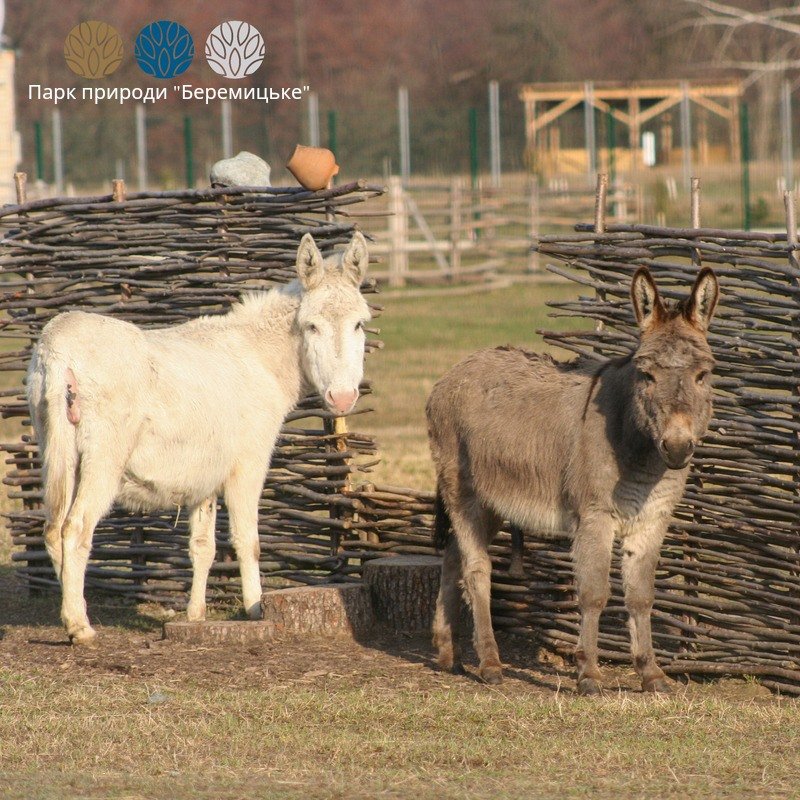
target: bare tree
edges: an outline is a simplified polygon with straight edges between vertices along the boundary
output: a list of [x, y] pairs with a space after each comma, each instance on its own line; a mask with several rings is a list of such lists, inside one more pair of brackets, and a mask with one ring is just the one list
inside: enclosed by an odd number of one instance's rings
[[684, 0], [696, 13], [679, 27], [691, 26], [695, 32], [695, 50], [711, 51], [711, 58], [697, 62], [697, 67], [713, 68], [741, 74], [745, 88], [752, 87], [756, 109], [753, 119], [755, 153], [757, 158], [767, 158], [775, 155], [779, 147], [778, 107], [782, 80], [789, 79], [796, 83], [800, 74], [800, 5], [787, 6], [771, 2], [744, 2], [734, 5], [707, 0]]

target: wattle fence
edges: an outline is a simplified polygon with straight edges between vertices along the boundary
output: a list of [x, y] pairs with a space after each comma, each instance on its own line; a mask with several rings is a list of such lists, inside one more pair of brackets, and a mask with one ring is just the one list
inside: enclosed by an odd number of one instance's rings
[[[151, 328], [173, 324], [201, 315], [224, 313], [243, 291], [287, 282], [295, 276], [296, 250], [303, 233], [311, 231], [324, 254], [348, 242], [354, 226], [341, 216], [351, 206], [381, 194], [382, 188], [354, 182], [329, 190], [229, 188], [125, 195], [123, 183], [116, 182], [113, 196], [37, 200], [0, 209], [2, 295], [0, 299], [0, 337], [9, 344], [0, 350], [0, 371], [13, 373], [12, 386], [0, 394], [1, 416], [19, 423], [16, 437], [0, 446], [8, 455], [5, 482], [11, 498], [22, 501], [22, 508], [6, 515], [16, 550], [12, 556], [29, 586], [38, 588], [58, 586], [43, 546], [39, 452], [31, 432], [21, 383], [33, 343], [48, 320], [60, 312], [75, 309], [95, 311]], [[350, 494], [353, 476], [375, 461], [376, 447], [371, 437], [353, 431], [326, 411], [318, 397], [307, 397], [290, 416], [278, 442], [260, 508], [261, 566], [271, 585], [326, 580], [333, 574], [346, 578], [349, 566], [339, 552], [338, 541], [351, 531], [354, 502]], [[133, 515], [116, 510], [97, 527], [86, 585], [140, 599], [172, 602], [182, 599], [191, 575], [186, 514], [170, 513]], [[223, 507], [219, 527], [218, 557], [209, 582], [211, 597], [223, 595], [238, 574]], [[120, 353], [120, 370], [125, 368], [125, 353]]]
[[[690, 481], [661, 554], [654, 612], [654, 641], [669, 672], [753, 674], [775, 689], [800, 694], [800, 276], [794, 196], [786, 193], [787, 233], [725, 231], [699, 227], [699, 195], [695, 189], [692, 228], [664, 228], [642, 225], [604, 225], [601, 202], [594, 225], [578, 225], [573, 235], [541, 236], [535, 245], [541, 257], [559, 260], [550, 270], [579, 283], [589, 293], [578, 301], [553, 304], [559, 313], [588, 317], [599, 323], [586, 334], [546, 334], [547, 341], [589, 358], [603, 359], [629, 352], [637, 335], [628, 297], [631, 275], [641, 264], [649, 267], [666, 297], [684, 296], [701, 264], [715, 268], [723, 293], [708, 337], [716, 358], [715, 415], [708, 435], [694, 457]], [[526, 603], [551, 646], [575, 641], [576, 616], [543, 613], [543, 606], [526, 597]], [[619, 573], [614, 574], [614, 600], [604, 628], [602, 646], [615, 659], [625, 647]], [[550, 579], [559, 573], [567, 580], [565, 559], [551, 562]]]
[[[787, 235], [701, 228], [695, 202], [690, 229], [606, 224], [602, 191], [594, 223], [577, 226], [576, 233], [537, 237], [535, 249], [551, 270], [585, 287], [585, 297], [553, 305], [557, 313], [588, 318], [586, 333], [547, 334], [547, 341], [599, 362], [630, 350], [637, 338], [628, 295], [631, 275], [640, 264], [651, 268], [665, 297], [684, 296], [700, 264], [713, 266], [720, 278], [723, 296], [709, 336], [718, 362], [714, 419], [708, 437], [696, 453], [689, 486], [664, 547], [656, 580], [654, 640], [660, 662], [668, 673], [753, 675], [775, 690], [800, 695], [800, 271], [793, 198], [787, 195]], [[128, 195], [39, 201], [1, 209], [0, 271], [7, 277], [0, 303], [0, 336], [14, 343], [0, 352], [0, 371], [24, 371], [32, 342], [50, 317], [70, 308], [91, 309], [149, 326], [171, 324], [200, 314], [223, 313], [246, 286], [290, 280], [298, 238], [311, 230], [325, 252], [348, 241], [352, 226], [339, 215], [382, 191], [378, 187], [350, 184], [328, 191], [231, 189]], [[432, 493], [369, 484], [369, 466], [378, 457], [376, 442], [329, 416], [314, 397], [306, 399], [284, 428], [262, 499], [259, 528], [266, 585], [358, 580], [364, 559], [396, 553], [431, 553]], [[495, 565], [492, 605], [496, 627], [532, 638], [541, 647], [567, 654], [574, 648], [578, 629], [568, 539], [525, 537], [523, 580], [508, 576], [512, 539], [506, 529], [490, 549]], [[133, 515], [116, 512], [98, 527], [88, 574], [88, 586], [141, 599], [183, 603], [190, 579], [186, 522], [173, 514]], [[20, 573], [31, 587], [56, 586], [42, 542], [38, 450], [31, 436], [21, 386], [0, 395], [0, 413], [19, 422], [18, 437], [2, 446], [9, 458], [5, 483], [25, 507], [7, 515]], [[619, 570], [614, 569], [612, 600], [601, 624], [601, 651], [606, 659], [628, 661], [628, 644]], [[213, 598], [238, 588], [237, 566], [228, 542], [224, 509], [218, 523], [218, 556], [209, 586]]]
[[[662, 551], [656, 582], [653, 634], [660, 664], [671, 674], [756, 676], [764, 685], [787, 694], [800, 695], [800, 259], [793, 195], [786, 194], [787, 233], [728, 231], [700, 227], [698, 186], [693, 193], [692, 228], [605, 224], [605, 195], [601, 185], [594, 224], [576, 225], [576, 233], [537, 237], [534, 248], [550, 271], [579, 284], [587, 292], [576, 301], [550, 304], [556, 313], [587, 318], [586, 332], [545, 333], [546, 341], [598, 362], [630, 351], [638, 338], [629, 298], [631, 276], [641, 264], [650, 267], [665, 298], [684, 297], [701, 264], [713, 267], [720, 279], [722, 295], [709, 338], [717, 360], [715, 412], [710, 431], [695, 457], [688, 487]], [[540, 646], [568, 656], [577, 642], [579, 617], [573, 589], [569, 539], [525, 536], [523, 580], [508, 575], [513, 542], [507, 528], [490, 549], [494, 564], [492, 606], [495, 627], [531, 638]], [[432, 495], [398, 489], [371, 512], [381, 526], [380, 539], [387, 547], [425, 550], [429, 531]], [[612, 598], [601, 622], [601, 653], [608, 660], [628, 662], [628, 639], [620, 573], [617, 558], [612, 573]]]

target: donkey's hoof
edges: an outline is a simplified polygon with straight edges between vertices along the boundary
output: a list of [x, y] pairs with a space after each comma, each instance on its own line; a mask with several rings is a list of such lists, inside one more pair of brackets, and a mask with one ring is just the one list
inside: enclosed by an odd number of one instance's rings
[[75, 646], [88, 647], [96, 646], [96, 640], [97, 634], [95, 630], [89, 626], [85, 626], [68, 633], [71, 644]]
[[603, 694], [603, 687], [599, 681], [590, 677], [586, 677], [579, 680], [577, 684], [577, 690], [579, 695], [584, 696], [597, 696]]
[[483, 682], [489, 685], [497, 685], [502, 683], [503, 679], [502, 668], [499, 666], [487, 666], [479, 668], [479, 676]]
[[663, 677], [658, 677], [643, 682], [643, 692], [666, 694], [672, 693], [673, 689], [669, 681]]
[[262, 607], [260, 601], [253, 604], [246, 608], [247, 617], [251, 620], [261, 620], [263, 617], [263, 612]]
[[463, 664], [460, 660], [455, 658], [451, 655], [447, 656], [438, 656], [435, 663], [438, 670], [444, 672], [449, 672], [455, 675], [460, 675], [462, 676], [466, 674]]

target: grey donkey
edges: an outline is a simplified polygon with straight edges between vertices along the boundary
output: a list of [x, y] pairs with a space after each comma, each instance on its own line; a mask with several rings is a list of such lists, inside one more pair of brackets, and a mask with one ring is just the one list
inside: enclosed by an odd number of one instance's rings
[[491, 564], [487, 549], [505, 519], [526, 531], [567, 531], [573, 536], [573, 560], [581, 619], [576, 655], [578, 692], [591, 695], [602, 691], [602, 675], [598, 665], [598, 622], [609, 596], [609, 575], [614, 538], [621, 538], [623, 582], [633, 661], [645, 691], [669, 691], [669, 684], [654, 657], [650, 622], [658, 554], [674, 509], [683, 494], [694, 449], [706, 431], [712, 415], [712, 354], [706, 334], [720, 294], [713, 270], [701, 269], [688, 299], [665, 305], [647, 268], [640, 268], [632, 278], [631, 297], [641, 336], [638, 347], [629, 355], [601, 364], [581, 359], [566, 363], [510, 346], [478, 351], [451, 369], [433, 388], [426, 407], [431, 450], [437, 476], [436, 544], [445, 551], [433, 632], [440, 667], [462, 672], [458, 630], [462, 587], [473, 614], [480, 677], [487, 683], [500, 683], [503, 674], [490, 614]]

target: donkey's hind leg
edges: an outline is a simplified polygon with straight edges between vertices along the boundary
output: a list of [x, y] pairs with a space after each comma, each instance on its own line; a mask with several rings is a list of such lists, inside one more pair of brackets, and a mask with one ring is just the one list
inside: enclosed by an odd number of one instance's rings
[[217, 497], [212, 496], [201, 503], [192, 510], [189, 518], [190, 534], [189, 550], [193, 571], [190, 599], [187, 608], [187, 620], [192, 621], [201, 621], [205, 619], [206, 609], [206, 595], [208, 575], [215, 556], [215, 532]]
[[85, 574], [90, 553], [94, 530], [99, 521], [110, 509], [117, 491], [121, 471], [108, 464], [85, 465], [82, 469], [77, 492], [62, 529], [62, 546], [63, 560], [61, 572], [62, 590], [62, 620], [72, 644], [89, 644], [97, 635], [88, 619], [84, 594]]
[[60, 584], [62, 579], [63, 543], [62, 533], [67, 514], [67, 508], [59, 511], [55, 514], [51, 514], [44, 526], [44, 540], [46, 549], [50, 557], [57, 578]]
[[[52, 563], [57, 579], [61, 584], [63, 555], [62, 532], [64, 524], [74, 498], [77, 466], [77, 456], [69, 452], [67, 461], [59, 471], [54, 484], [47, 466], [47, 460], [43, 451], [43, 482], [45, 493], [45, 501], [46, 517], [43, 534], [45, 546]], [[31, 395], [31, 415], [40, 448], [43, 448], [47, 440], [48, 420], [46, 411], [48, 402], [44, 399], [44, 390], [42, 376], [34, 371], [29, 384]]]
[[465, 594], [472, 609], [474, 625], [474, 644], [479, 660], [479, 675], [486, 683], [495, 684], [502, 682], [502, 667], [492, 626], [490, 600], [491, 586], [491, 562], [487, 548], [499, 529], [502, 522], [494, 513], [478, 505], [476, 500], [451, 513], [452, 523], [459, 545]]
[[76, 477], [74, 465], [63, 471], [61, 478], [62, 484], [54, 491], [45, 490], [47, 516], [44, 528], [43, 535], [46, 549], [50, 557], [58, 581], [62, 585], [63, 555], [63, 533], [68, 514], [74, 501]]
[[438, 652], [437, 660], [440, 668], [462, 674], [461, 651], [459, 636], [461, 605], [461, 557], [456, 536], [451, 536], [443, 553], [441, 581], [437, 599], [433, 630], [433, 642]]
[[580, 694], [599, 694], [602, 690], [602, 674], [599, 669], [598, 654], [599, 619], [609, 597], [609, 576], [614, 535], [613, 522], [609, 519], [600, 518], [583, 522], [575, 534], [573, 555], [578, 601], [580, 612], [580, 632], [575, 655], [577, 667], [577, 687]]

